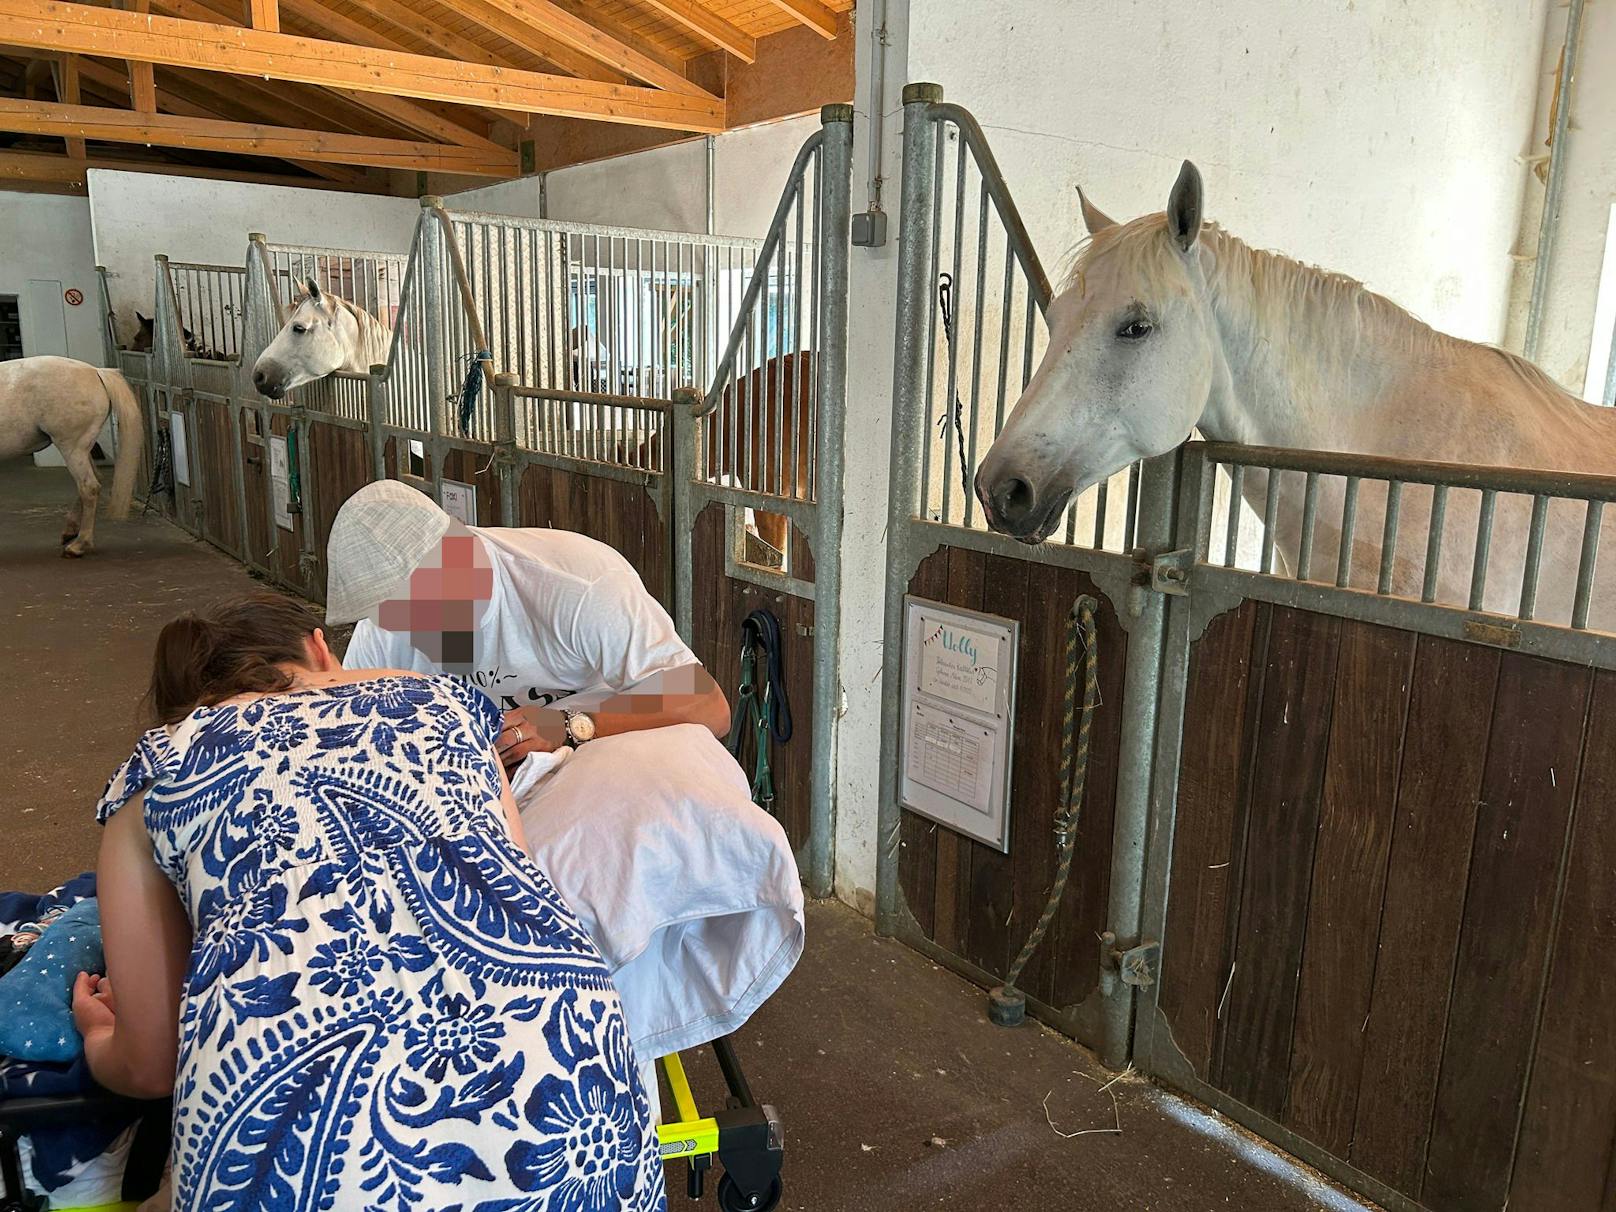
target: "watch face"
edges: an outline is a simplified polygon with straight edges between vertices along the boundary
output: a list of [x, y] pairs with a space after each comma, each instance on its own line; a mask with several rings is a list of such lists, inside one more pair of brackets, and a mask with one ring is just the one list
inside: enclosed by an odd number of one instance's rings
[[595, 732], [594, 720], [587, 714], [579, 713], [570, 717], [568, 727], [573, 738], [580, 743], [593, 739]]

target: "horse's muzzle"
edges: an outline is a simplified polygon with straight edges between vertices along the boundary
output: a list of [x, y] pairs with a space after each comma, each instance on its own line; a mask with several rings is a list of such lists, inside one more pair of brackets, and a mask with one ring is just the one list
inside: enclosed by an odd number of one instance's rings
[[285, 393], [284, 388], [280, 381], [262, 370], [254, 369], [252, 376], [254, 386], [261, 394], [270, 399], [279, 400]]

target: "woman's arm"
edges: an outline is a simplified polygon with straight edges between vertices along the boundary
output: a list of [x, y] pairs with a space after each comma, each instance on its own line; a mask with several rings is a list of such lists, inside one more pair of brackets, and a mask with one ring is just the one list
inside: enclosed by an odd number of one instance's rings
[[97, 869], [97, 889], [108, 978], [116, 994], [116, 1009], [95, 995], [93, 983], [82, 973], [74, 986], [74, 1018], [84, 1038], [87, 1063], [95, 1079], [109, 1090], [134, 1097], [161, 1098], [172, 1091], [176, 1065], [182, 984], [193, 944], [190, 923], [176, 891], [156, 865], [143, 819], [143, 796], [135, 796], [105, 826]]

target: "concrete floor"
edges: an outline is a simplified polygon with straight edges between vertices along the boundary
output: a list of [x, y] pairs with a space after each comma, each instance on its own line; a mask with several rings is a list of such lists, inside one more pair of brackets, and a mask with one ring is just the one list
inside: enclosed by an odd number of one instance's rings
[[[757, 1097], [778, 1106], [788, 1135], [784, 1208], [810, 1212], [897, 1212], [932, 1208], [1208, 1212], [1219, 1210], [1355, 1209], [1361, 1206], [1235, 1132], [1224, 1122], [1131, 1076], [1115, 1082], [1086, 1051], [1035, 1025], [1011, 1033], [986, 1024], [982, 993], [899, 945], [874, 938], [867, 921], [837, 904], [810, 906], [808, 952], [790, 980], [739, 1036], [740, 1053]], [[98, 836], [90, 810], [103, 785], [139, 733], [136, 714], [157, 629], [183, 608], [255, 583], [235, 562], [155, 517], [98, 525], [97, 550], [81, 562], [60, 559], [57, 538], [71, 487], [65, 472], [20, 462], [0, 468], [0, 750], [1, 889], [43, 889], [93, 865]], [[717, 1103], [721, 1082], [709, 1057], [691, 1057], [690, 1070], [700, 1103]], [[670, 1169], [670, 1208], [686, 1208], [681, 1168]]]

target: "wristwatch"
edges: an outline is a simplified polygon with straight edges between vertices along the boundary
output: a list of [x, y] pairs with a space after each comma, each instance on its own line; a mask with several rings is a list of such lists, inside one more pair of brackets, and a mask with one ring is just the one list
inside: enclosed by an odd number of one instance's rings
[[582, 712], [563, 711], [565, 725], [566, 743], [574, 749], [595, 738], [595, 723], [591, 716]]

